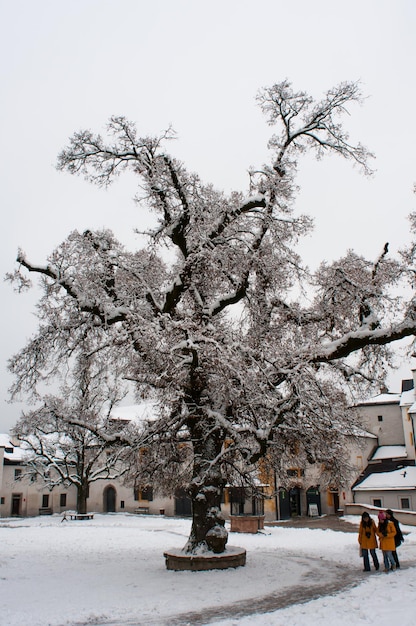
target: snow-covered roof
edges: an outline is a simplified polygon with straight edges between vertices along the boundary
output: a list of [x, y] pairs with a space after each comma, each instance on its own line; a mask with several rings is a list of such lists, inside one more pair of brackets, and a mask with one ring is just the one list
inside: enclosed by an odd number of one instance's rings
[[375, 452], [371, 460], [379, 460], [390, 459], [407, 458], [407, 454], [406, 447], [401, 445], [388, 445], [384, 446], [380, 446]]
[[354, 491], [376, 491], [399, 490], [409, 490], [416, 489], [416, 466], [406, 466], [406, 467], [389, 472], [374, 473], [370, 475], [358, 485], [352, 489]]
[[355, 406], [362, 406], [380, 404], [400, 404], [401, 394], [397, 393], [381, 393], [373, 397], [359, 402]]
[[411, 390], [405, 391], [401, 394], [400, 406], [404, 406], [411, 405], [415, 402], [415, 391], [416, 390], [412, 389]]
[[416, 413], [416, 402], [415, 402], [409, 407], [408, 411], [411, 415], [412, 414]]
[[353, 429], [353, 434], [357, 437], [375, 439], [377, 439], [377, 436], [370, 432], [361, 428], [356, 427], [354, 428]]
[[18, 446], [14, 445], [11, 440], [9, 435], [0, 433], [0, 447], [4, 448], [4, 459], [16, 462], [20, 462], [24, 460], [25, 456], [25, 450], [20, 445]]
[[9, 435], [0, 433], [0, 447], [10, 447], [11, 445]]

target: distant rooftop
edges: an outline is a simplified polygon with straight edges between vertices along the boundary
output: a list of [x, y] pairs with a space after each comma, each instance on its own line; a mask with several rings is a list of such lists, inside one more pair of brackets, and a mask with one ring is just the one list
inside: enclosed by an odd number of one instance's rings
[[390, 472], [374, 473], [370, 475], [353, 489], [353, 491], [363, 491], [406, 490], [416, 490], [416, 466], [407, 466]]
[[371, 459], [372, 460], [379, 460], [394, 459], [407, 458], [407, 454], [406, 447], [402, 445], [387, 445], [385, 446], [380, 446], [375, 452]]
[[153, 401], [150, 401], [135, 405], [114, 407], [111, 412], [111, 418], [124, 421], [139, 421], [155, 419], [156, 413], [156, 403]]
[[386, 392], [388, 393], [381, 393], [377, 395], [366, 400], [360, 401], [354, 406], [363, 406], [383, 404], [399, 404], [400, 402], [401, 394], [397, 393], [392, 393]]
[[401, 397], [400, 405], [402, 406], [411, 405], [415, 402], [415, 393], [414, 389], [409, 389], [411, 390], [404, 391], [402, 392]]
[[0, 433], [0, 447], [4, 448], [4, 459], [11, 461], [20, 462], [24, 459], [25, 455], [25, 449], [19, 445], [17, 446], [13, 444], [8, 434]]

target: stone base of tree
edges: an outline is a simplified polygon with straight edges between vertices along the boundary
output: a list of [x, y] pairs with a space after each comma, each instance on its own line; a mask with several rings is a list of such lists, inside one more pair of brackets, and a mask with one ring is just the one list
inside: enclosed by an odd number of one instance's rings
[[215, 569], [221, 569], [234, 568], [245, 565], [246, 561], [246, 550], [242, 548], [233, 546], [228, 546], [225, 552], [219, 554], [215, 554], [211, 552], [199, 555], [186, 554], [181, 550], [171, 550], [164, 553], [166, 564], [166, 568], [170, 570], [183, 571], [183, 570], [200, 571]]

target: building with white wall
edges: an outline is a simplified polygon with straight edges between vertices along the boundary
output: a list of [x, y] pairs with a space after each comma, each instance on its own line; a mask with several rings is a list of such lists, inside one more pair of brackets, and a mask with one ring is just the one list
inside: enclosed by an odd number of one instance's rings
[[[335, 514], [352, 502], [387, 508], [416, 510], [415, 428], [416, 424], [416, 407], [415, 380], [404, 381], [402, 393], [382, 393], [357, 404], [355, 408], [360, 413], [363, 429], [347, 444], [350, 464], [356, 471], [350, 483], [322, 488], [320, 484], [320, 466], [314, 465], [303, 468], [288, 468], [288, 482], [281, 487], [274, 476], [262, 476], [259, 469], [259, 477], [265, 497], [260, 499], [230, 486], [224, 493], [223, 511], [226, 517], [233, 514], [263, 514], [268, 521], [308, 514], [310, 505], [316, 505], [320, 514]], [[51, 490], [40, 481], [33, 482], [24, 476], [24, 454], [19, 442], [6, 435], [0, 435], [0, 517], [8, 517], [12, 515], [31, 516], [43, 513], [59, 513], [76, 509], [76, 487], [57, 486]], [[123, 483], [122, 479], [112, 481], [103, 479], [90, 484], [87, 506], [90, 512], [124, 512], [175, 515], [191, 515], [190, 501], [184, 489], [178, 490], [169, 497], [158, 496], [155, 488], [139, 490]], [[142, 410], [135, 407], [123, 407], [114, 415], [115, 419], [128, 419]], [[405, 482], [399, 470], [406, 471]]]

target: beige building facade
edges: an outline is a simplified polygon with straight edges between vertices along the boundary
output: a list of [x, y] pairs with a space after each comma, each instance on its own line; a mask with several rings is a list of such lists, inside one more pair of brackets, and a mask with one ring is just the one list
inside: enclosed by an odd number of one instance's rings
[[[375, 506], [416, 510], [416, 468], [408, 472], [408, 477], [415, 475], [415, 486], [407, 485], [405, 490], [399, 490], [400, 485], [389, 486], [392, 475], [385, 477], [383, 484], [374, 484], [375, 475], [387, 474], [407, 466], [415, 466], [416, 451], [415, 446], [416, 400], [414, 380], [407, 381], [401, 394], [383, 393], [355, 405], [361, 416], [362, 430], [348, 445], [348, 454], [353, 473], [349, 484], [321, 487], [321, 468], [317, 465], [287, 468], [287, 481], [281, 486], [274, 475], [266, 475], [259, 468], [259, 487], [256, 494], [229, 485], [224, 491], [222, 510], [225, 517], [247, 515], [262, 516], [267, 522], [299, 515], [339, 514], [353, 502]], [[62, 514], [66, 511], [76, 510], [76, 487], [59, 485], [51, 490], [41, 481], [32, 482], [25, 475], [24, 459], [19, 442], [6, 435], [0, 435], [0, 517], [31, 516], [42, 514]], [[87, 506], [89, 512], [109, 513], [120, 512], [175, 516], [191, 516], [191, 502], [183, 488], [168, 497], [159, 496], [155, 489], [137, 490], [120, 480], [98, 480], [90, 485]]]

